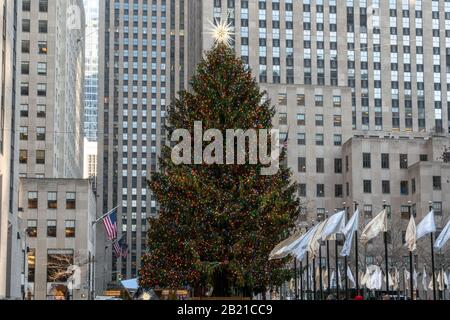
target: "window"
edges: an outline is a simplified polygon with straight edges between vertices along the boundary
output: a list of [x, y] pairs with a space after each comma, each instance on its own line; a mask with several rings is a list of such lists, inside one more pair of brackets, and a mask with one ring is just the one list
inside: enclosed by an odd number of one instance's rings
[[324, 173], [324, 158], [317, 158], [316, 161], [316, 172], [319, 173]]
[[371, 154], [369, 153], [363, 153], [363, 168], [371, 168]]
[[390, 181], [388, 180], [383, 180], [382, 183], [382, 193], [385, 194], [390, 194]]
[[363, 189], [364, 193], [371, 193], [372, 191], [372, 187], [371, 180], [364, 180], [363, 183]]
[[19, 153], [19, 163], [21, 164], [25, 164], [27, 163], [28, 157], [27, 150], [20, 150]]
[[24, 140], [24, 141], [28, 140], [28, 127], [25, 126], [21, 126], [19, 130], [20, 134], [20, 140]]
[[27, 82], [22, 82], [20, 86], [21, 95], [24, 96], [28, 96], [29, 94], [29, 83]]
[[436, 190], [441, 190], [441, 176], [433, 176], [433, 189]]
[[26, 54], [30, 53], [30, 41], [28, 40], [22, 40], [21, 51], [22, 53]]
[[305, 133], [298, 133], [297, 135], [297, 139], [298, 145], [304, 145], [306, 144], [306, 140]]
[[324, 189], [324, 184], [317, 184], [317, 197], [324, 197], [325, 195], [324, 191], [325, 187]]
[[38, 44], [39, 54], [47, 54], [48, 50], [47, 45], [47, 41], [39, 41]]
[[389, 154], [387, 154], [383, 153], [382, 155], [381, 153], [381, 168], [384, 169], [389, 169], [390, 165], [388, 164], [390, 163], [389, 158]]
[[31, 7], [31, 0], [22, 0], [22, 11], [27, 12], [29, 12]]
[[426, 154], [421, 154], [420, 157], [420, 161], [423, 162], [427, 162], [428, 160], [428, 155]]
[[44, 62], [38, 62], [37, 67], [38, 76], [39, 75], [46, 75], [47, 73], [47, 64]]
[[37, 86], [37, 95], [40, 96], [46, 96], [46, 84], [42, 83], [38, 83]]
[[307, 188], [306, 190], [306, 184], [299, 184], [299, 196], [302, 197], [306, 197], [307, 191], [306, 192]]
[[278, 104], [281, 105], [286, 105], [287, 103], [287, 94], [285, 93], [279, 93], [278, 96]]
[[287, 125], [287, 113], [280, 113], [279, 116], [279, 125]]
[[318, 126], [323, 126], [324, 122], [323, 119], [323, 115], [319, 114], [318, 114], [316, 115], [315, 116], [315, 125]]
[[38, 205], [38, 192], [34, 191], [29, 191], [28, 194], [28, 208], [31, 209], [37, 209]]
[[408, 181], [401, 181], [400, 186], [400, 191], [401, 195], [405, 196], [409, 194], [409, 192]]
[[341, 184], [336, 184], [335, 187], [335, 197], [340, 198], [344, 197], [343, 196], [343, 185]]
[[371, 219], [372, 217], [372, 205], [364, 205], [363, 210], [364, 208], [364, 215], [366, 219]]
[[341, 115], [334, 115], [334, 126], [337, 127], [341, 127], [342, 123], [342, 120]]
[[342, 173], [342, 159], [338, 158], [337, 158], [335, 159], [334, 160], [334, 169], [335, 173]]
[[28, 117], [28, 111], [29, 107], [28, 104], [24, 104], [20, 105], [20, 116], [23, 117]]
[[29, 73], [29, 62], [27, 61], [22, 61], [21, 64], [21, 74], [24, 75], [28, 75]]
[[56, 237], [57, 233], [57, 221], [55, 220], [47, 220], [47, 237]]
[[297, 106], [305, 106], [305, 95], [303, 94], [297, 94]]
[[48, 12], [48, 0], [39, 0], [39, 11], [42, 12]]
[[433, 204], [433, 208], [435, 215], [439, 215], [438, 216], [442, 215], [442, 202], [434, 202]]
[[325, 208], [317, 208], [316, 213], [317, 213], [317, 217], [318, 221], [324, 221], [326, 212]]
[[333, 96], [333, 106], [335, 107], [339, 107], [340, 109], [341, 105], [341, 96]]
[[321, 95], [315, 95], [315, 106], [319, 107], [323, 107], [323, 96]]
[[36, 164], [45, 164], [45, 150], [36, 150]]
[[324, 135], [322, 134], [316, 134], [316, 145], [321, 146], [325, 145], [324, 144]]
[[411, 181], [411, 188], [412, 194], [415, 194], [416, 192], [416, 181], [414, 177]]
[[31, 238], [33, 238], [37, 237], [37, 220], [28, 220], [27, 223], [27, 236]]
[[67, 192], [66, 195], [66, 209], [75, 209], [76, 207], [76, 193], [74, 192]]
[[400, 169], [407, 169], [408, 167], [408, 155], [406, 154], [400, 154]]
[[401, 214], [401, 218], [405, 220], [406, 220], [410, 219], [409, 214], [409, 206], [401, 206], [400, 208]]
[[334, 146], [341, 146], [342, 144], [342, 135], [338, 134], [334, 134], [333, 139], [334, 137]]
[[46, 128], [44, 127], [37, 127], [36, 130], [36, 139], [39, 141], [45, 141], [45, 140], [46, 134], [45, 136]]
[[305, 114], [297, 114], [297, 125], [305, 125]]
[[22, 19], [22, 32], [30, 32], [30, 20], [28, 19]]
[[46, 116], [46, 105], [37, 105], [37, 117], [40, 118], [45, 118]]
[[65, 237], [68, 238], [75, 238], [75, 220], [67, 220], [65, 223]]
[[48, 208], [51, 209], [57, 209], [57, 192], [49, 192], [47, 193], [48, 199], [47, 204], [48, 202]]
[[306, 172], [306, 158], [304, 157], [299, 157], [298, 160], [298, 171], [301, 172]]
[[48, 29], [48, 25], [47, 20], [39, 20], [38, 25], [38, 32], [41, 33], [47, 33]]

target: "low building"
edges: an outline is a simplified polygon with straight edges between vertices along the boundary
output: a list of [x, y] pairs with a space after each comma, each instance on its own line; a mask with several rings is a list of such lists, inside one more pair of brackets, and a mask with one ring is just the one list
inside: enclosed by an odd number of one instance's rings
[[27, 276], [25, 280], [25, 298], [40, 300], [66, 299], [87, 300], [92, 296], [94, 288], [95, 250], [95, 229], [92, 225], [96, 218], [96, 201], [91, 180], [81, 179], [55, 179], [21, 178], [19, 190], [19, 209], [27, 230], [26, 243], [28, 248], [27, 271]]

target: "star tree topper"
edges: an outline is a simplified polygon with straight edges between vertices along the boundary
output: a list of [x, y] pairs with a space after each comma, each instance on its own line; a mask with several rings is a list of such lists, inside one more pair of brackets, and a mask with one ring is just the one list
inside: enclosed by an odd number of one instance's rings
[[208, 32], [213, 38], [215, 43], [218, 44], [224, 44], [228, 46], [231, 46], [232, 42], [232, 37], [234, 34], [233, 27], [231, 23], [227, 23], [227, 19], [221, 19], [221, 21], [215, 19], [215, 22], [209, 21], [210, 25], [211, 23], [211, 28], [209, 32]]

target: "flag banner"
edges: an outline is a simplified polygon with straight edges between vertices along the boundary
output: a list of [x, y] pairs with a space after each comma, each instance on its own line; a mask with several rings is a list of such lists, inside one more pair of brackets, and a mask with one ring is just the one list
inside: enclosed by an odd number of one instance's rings
[[326, 240], [330, 240], [329, 237], [338, 233], [342, 233], [342, 232], [345, 227], [345, 211], [341, 211], [331, 216], [324, 227], [321, 235], [321, 239], [322, 241]]
[[350, 268], [351, 267], [347, 266], [347, 277], [348, 279], [352, 284], [350, 288], [356, 288], [356, 283]]
[[427, 291], [428, 287], [427, 284], [427, 275], [426, 270], [424, 265], [423, 269], [422, 278], [422, 284], [424, 291]]
[[418, 240], [424, 236], [430, 233], [436, 232], [435, 220], [434, 215], [434, 210], [431, 210], [423, 219], [417, 226], [416, 231], [416, 240]]
[[450, 219], [448, 222], [440, 233], [436, 240], [435, 239], [435, 243], [434, 247], [439, 250], [442, 249], [445, 244], [450, 238]]
[[328, 219], [319, 224], [314, 234], [309, 241], [308, 246], [308, 251], [310, 254], [312, 259], [316, 258], [321, 244], [321, 237], [323, 230], [327, 223]]
[[112, 210], [106, 215], [102, 218], [106, 231], [106, 233], [108, 241], [109, 241], [113, 240], [117, 238], [117, 208], [116, 208]]
[[269, 260], [280, 259], [285, 258], [290, 253], [286, 250], [283, 250], [288, 246], [296, 241], [302, 236], [302, 232], [299, 230], [292, 235], [278, 244], [274, 248], [269, 255]]
[[367, 224], [363, 231], [361, 235], [361, 241], [365, 244], [372, 239], [379, 235], [379, 233], [388, 231], [387, 230], [387, 213], [385, 209], [384, 209], [374, 218]]
[[352, 245], [353, 236], [356, 231], [358, 230], [359, 220], [359, 210], [358, 208], [343, 230], [343, 233], [346, 239], [341, 252], [340, 255], [345, 257], [346, 256], [350, 256], [351, 249]]
[[295, 243], [295, 246], [293, 245], [288, 246], [287, 249], [288, 250], [297, 257], [297, 259], [301, 261], [305, 256], [311, 239], [314, 235], [317, 229], [319, 228], [320, 224], [317, 224], [301, 237], [301, 239]]
[[416, 228], [415, 221], [413, 215], [411, 215], [410, 220], [407, 227], [405, 238], [405, 246], [409, 248], [407, 249], [412, 252], [416, 250]]

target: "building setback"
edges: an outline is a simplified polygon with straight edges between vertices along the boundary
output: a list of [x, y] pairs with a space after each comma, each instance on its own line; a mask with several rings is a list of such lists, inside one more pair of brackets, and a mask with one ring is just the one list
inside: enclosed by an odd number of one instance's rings
[[[449, 53], [447, 49], [450, 36], [450, 3], [446, 1], [398, 0], [386, 3], [377, 0], [357, 1], [350, 0], [308, 1], [278, 0], [256, 1], [240, 0], [184, 1], [167, 0], [111, 1], [105, 0], [100, 5], [100, 28], [99, 149], [99, 214], [120, 205], [119, 227], [124, 232], [131, 251], [126, 260], [112, 259], [106, 281], [115, 280], [119, 274], [129, 278], [136, 276], [145, 247], [146, 218], [157, 214], [157, 206], [152, 195], [146, 188], [146, 180], [157, 168], [157, 158], [165, 137], [164, 126], [167, 106], [179, 90], [188, 87], [188, 80], [202, 56], [202, 52], [212, 47], [213, 41], [207, 32], [215, 19], [227, 19], [235, 27], [234, 44], [235, 51], [251, 69], [262, 88], [266, 89], [277, 111], [273, 124], [285, 135], [289, 130], [288, 163], [300, 185], [299, 196], [306, 205], [302, 217], [304, 223], [320, 220], [344, 206], [351, 214], [354, 200], [369, 211], [370, 204], [374, 214], [384, 201], [392, 203], [393, 216], [398, 217], [405, 203], [416, 204], [418, 219], [425, 213], [427, 201], [439, 202], [442, 197], [442, 208], [447, 206], [443, 191], [423, 192], [420, 199], [405, 195], [380, 196], [379, 171], [373, 171], [372, 194], [363, 192], [364, 182], [370, 191], [368, 170], [347, 172], [345, 158], [351, 154], [354, 160], [348, 166], [359, 164], [363, 153], [373, 152], [373, 159], [380, 159], [383, 148], [392, 153], [391, 160], [397, 162], [400, 149], [411, 159], [405, 172], [391, 171], [389, 178], [393, 192], [398, 192], [402, 181], [430, 170], [425, 163], [419, 163], [420, 154], [427, 148], [429, 165], [437, 171], [436, 166], [443, 166], [440, 172], [445, 173], [445, 164], [434, 157], [440, 152], [424, 146], [425, 141], [439, 141], [443, 145], [450, 145]], [[357, 147], [362, 140], [364, 148]]]

